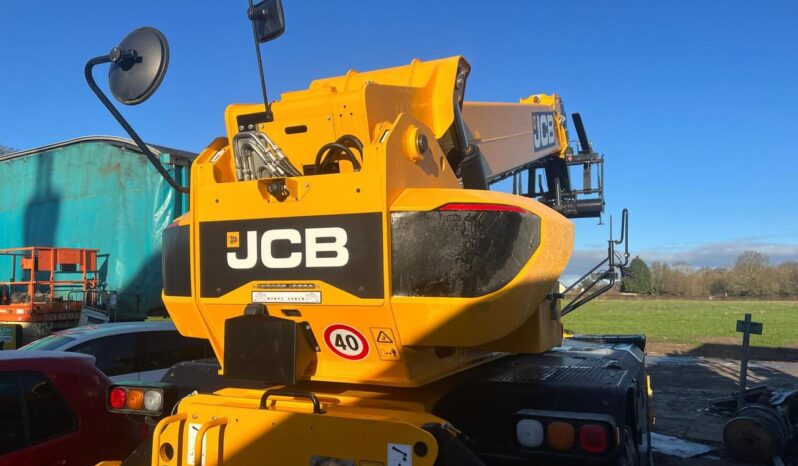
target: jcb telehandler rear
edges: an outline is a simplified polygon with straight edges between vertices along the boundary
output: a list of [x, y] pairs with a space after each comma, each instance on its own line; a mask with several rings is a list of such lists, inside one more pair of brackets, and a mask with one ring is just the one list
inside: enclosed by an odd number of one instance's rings
[[[112, 410], [162, 417], [153, 431], [151, 465], [395, 466], [399, 465], [596, 464], [647, 465], [650, 461], [646, 377], [642, 347], [622, 338], [603, 344], [564, 339], [560, 315], [594, 296], [588, 288], [566, 307], [558, 283], [573, 248], [573, 225], [566, 217], [598, 216], [603, 210], [603, 184], [591, 187], [591, 169], [603, 160], [591, 150], [579, 118], [580, 151], [569, 147], [562, 101], [555, 95], [536, 94], [515, 104], [465, 102], [469, 63], [459, 56], [313, 81], [307, 90], [289, 92], [270, 104], [263, 85], [264, 104], [231, 104], [225, 112], [226, 135], [216, 139], [192, 162], [189, 198], [191, 211], [164, 231], [163, 254], [164, 301], [181, 334], [210, 340], [229, 388], [186, 396], [167, 413], [169, 387], [116, 386], [109, 393]], [[91, 68], [110, 62], [110, 89], [120, 102], [137, 105], [161, 83], [169, 52], [162, 34], [147, 27], [132, 33], [110, 53], [90, 60], [85, 71], [90, 85], [168, 181], [170, 174], [95, 85]], [[266, 0], [248, 9], [257, 46], [280, 35], [285, 27], [280, 0]], [[610, 287], [618, 268], [612, 240], [601, 277]], [[489, 183], [513, 176], [515, 195], [488, 190]], [[587, 186], [572, 188], [568, 167], [582, 165]], [[138, 390], [150, 402], [131, 407], [128, 394]]]

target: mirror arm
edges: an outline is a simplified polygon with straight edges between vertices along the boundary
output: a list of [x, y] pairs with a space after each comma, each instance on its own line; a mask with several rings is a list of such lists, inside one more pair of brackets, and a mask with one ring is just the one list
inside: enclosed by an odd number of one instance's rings
[[272, 122], [274, 118], [271, 108], [271, 105], [268, 99], [262, 61], [259, 38], [258, 38], [256, 22], [258, 16], [253, 5], [253, 1], [249, 0], [248, 17], [250, 18], [252, 25], [254, 41], [256, 52], [259, 75], [262, 93], [265, 109], [265, 122]]
[[172, 188], [181, 193], [188, 193], [190, 188], [181, 186], [167, 171], [158, 158], [143, 141], [105, 95], [96, 83], [93, 77], [93, 67], [100, 64], [109, 63], [114, 61], [112, 57], [108, 55], [91, 58], [86, 64], [84, 70], [86, 80], [89, 86], [95, 94], [133, 140], [145, 156]]

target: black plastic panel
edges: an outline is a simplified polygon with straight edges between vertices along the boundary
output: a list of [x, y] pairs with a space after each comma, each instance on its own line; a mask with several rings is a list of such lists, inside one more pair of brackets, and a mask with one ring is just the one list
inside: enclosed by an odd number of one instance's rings
[[454, 211], [396, 212], [391, 214], [392, 240], [392, 280], [394, 296], [463, 297], [481, 296], [497, 290], [513, 279], [534, 253], [540, 243], [540, 218], [528, 212], [472, 210]]
[[[361, 298], [383, 298], [382, 215], [378, 213], [355, 214], [206, 222], [199, 224], [200, 272], [200, 296], [205, 297], [218, 297], [250, 282], [272, 280], [320, 280]], [[346, 251], [347, 259], [345, 263], [334, 266], [315, 266], [309, 262], [308, 248], [308, 233], [318, 228], [344, 230], [347, 238], [342, 246]], [[296, 232], [296, 241], [278, 239], [273, 242], [271, 254], [278, 259], [284, 259], [290, 256], [301, 256], [301, 261], [289, 268], [270, 268], [263, 262], [262, 239], [265, 232], [275, 230]], [[235, 268], [230, 265], [230, 254], [240, 259], [249, 257], [250, 251], [254, 260], [249, 268]], [[227, 236], [232, 233], [238, 234], [240, 243], [235, 247], [228, 247]], [[329, 243], [333, 239], [325, 236], [318, 239], [319, 244]], [[255, 234], [256, 244], [249, 244], [248, 238], [251, 231]], [[325, 251], [318, 255], [323, 259], [337, 254]]]
[[163, 281], [164, 294], [171, 296], [191, 296], [191, 289], [189, 235], [189, 226], [175, 226], [164, 229], [162, 237], [162, 259]]
[[297, 346], [302, 345], [307, 346], [307, 342], [298, 334], [296, 322], [266, 315], [259, 316], [242, 316], [225, 320], [225, 327], [224, 372], [226, 378], [250, 380], [267, 383], [292, 385], [296, 383], [307, 365], [307, 358], [302, 358], [303, 353], [306, 357], [310, 352], [306, 347], [304, 352]]

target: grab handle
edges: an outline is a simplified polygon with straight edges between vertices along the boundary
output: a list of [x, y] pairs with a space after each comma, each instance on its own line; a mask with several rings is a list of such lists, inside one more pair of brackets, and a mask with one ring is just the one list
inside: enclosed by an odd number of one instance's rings
[[261, 398], [259, 409], [266, 409], [266, 403], [269, 397], [274, 396], [280, 396], [300, 398], [305, 398], [312, 402], [313, 406], [313, 414], [323, 414], [324, 410], [321, 408], [321, 404], [318, 398], [315, 394], [308, 392], [285, 389], [270, 389], [265, 392]]

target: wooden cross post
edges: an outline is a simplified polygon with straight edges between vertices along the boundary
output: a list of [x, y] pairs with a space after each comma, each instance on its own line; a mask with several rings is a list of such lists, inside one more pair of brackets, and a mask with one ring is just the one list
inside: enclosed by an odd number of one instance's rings
[[743, 407], [746, 388], [747, 370], [748, 364], [749, 342], [751, 334], [761, 335], [763, 332], [763, 324], [758, 322], [753, 322], [750, 313], [746, 313], [744, 320], [737, 320], [736, 331], [743, 333], [743, 338], [740, 375], [739, 382], [739, 391], [737, 405], [738, 410]]

